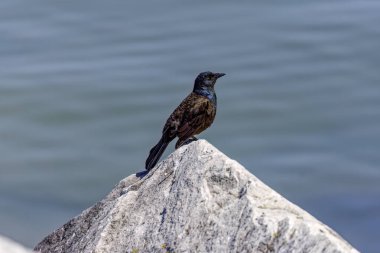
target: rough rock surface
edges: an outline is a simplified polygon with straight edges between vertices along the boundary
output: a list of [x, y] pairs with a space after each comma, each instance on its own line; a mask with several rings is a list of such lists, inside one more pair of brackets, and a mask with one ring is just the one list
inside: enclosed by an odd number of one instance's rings
[[106, 198], [73, 219], [40, 242], [35, 249], [44, 252], [111, 252], [115, 253], [136, 252], [311, 252], [358, 252], [331, 229], [298, 207], [291, 203], [260, 181], [237, 162], [230, 159], [206, 141], [200, 140], [178, 149], [146, 175], [138, 174], [130, 176], [121, 181]]
[[2, 236], [0, 236], [0, 253], [32, 253], [32, 250], [30, 250], [19, 244], [13, 241], [12, 240]]

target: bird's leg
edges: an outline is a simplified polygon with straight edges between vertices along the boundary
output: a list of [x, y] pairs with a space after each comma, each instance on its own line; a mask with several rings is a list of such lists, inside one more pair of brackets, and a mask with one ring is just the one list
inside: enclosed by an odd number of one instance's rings
[[186, 140], [181, 146], [184, 145], [186, 145], [194, 141], [197, 141], [199, 139], [194, 136], [192, 136]]
[[186, 145], [194, 141], [195, 141], [199, 140], [194, 136], [193, 136], [189, 137], [189, 138], [185, 140], [181, 139], [178, 140], [176, 144], [176, 149], [183, 146], [184, 145]]

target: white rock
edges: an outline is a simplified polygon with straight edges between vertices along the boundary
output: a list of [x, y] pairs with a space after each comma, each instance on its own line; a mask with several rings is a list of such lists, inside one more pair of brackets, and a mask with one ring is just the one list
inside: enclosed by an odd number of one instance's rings
[[358, 252], [331, 229], [317, 220], [308, 213], [291, 203], [260, 181], [237, 162], [227, 157], [206, 141], [201, 140], [182, 147], [174, 152], [144, 177], [133, 175], [122, 180], [106, 198], [73, 219], [40, 242], [35, 249], [44, 252], [92, 252], [97, 253], [110, 252], [114, 253], [137, 252], [311, 252]]
[[0, 253], [32, 253], [32, 250], [30, 250], [19, 244], [8, 238], [1, 236], [0, 237]]

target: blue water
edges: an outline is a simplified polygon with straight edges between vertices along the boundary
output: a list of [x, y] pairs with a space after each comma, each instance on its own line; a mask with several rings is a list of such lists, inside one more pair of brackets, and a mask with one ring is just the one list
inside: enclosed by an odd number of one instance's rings
[[[48, 234], [107, 194], [119, 180], [142, 169], [149, 149], [157, 141], [166, 118], [192, 88], [193, 80], [199, 72], [207, 70], [228, 73], [217, 83], [218, 113], [214, 125], [201, 136], [232, 158], [237, 160], [267, 184], [330, 226], [362, 252], [377, 252], [380, 247], [380, 85], [380, 1], [339, 1], [335, 0], [270, 2], [266, 1], [242, 1], [238, 3], [227, 1], [209, 2], [147, 1], [136, 3], [116, 1], [46, 1], [2, 0], [0, 7], [0, 232], [31, 247]], [[165, 156], [174, 149], [171, 145]]]

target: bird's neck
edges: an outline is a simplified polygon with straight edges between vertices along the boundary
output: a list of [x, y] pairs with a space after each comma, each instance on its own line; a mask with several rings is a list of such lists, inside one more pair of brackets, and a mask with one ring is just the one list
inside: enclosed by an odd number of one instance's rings
[[209, 87], [195, 87], [193, 91], [195, 93], [202, 96], [206, 97], [216, 105], [217, 103], [217, 99], [216, 94], [214, 89]]

